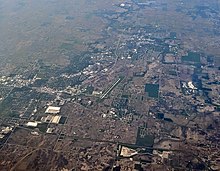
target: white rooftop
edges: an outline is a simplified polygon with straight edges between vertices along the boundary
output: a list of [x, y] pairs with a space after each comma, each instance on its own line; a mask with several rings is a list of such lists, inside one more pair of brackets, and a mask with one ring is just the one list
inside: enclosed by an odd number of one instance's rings
[[48, 128], [46, 132], [47, 133], [52, 133], [53, 129], [54, 128]]
[[29, 122], [25, 125], [32, 127], [37, 127], [38, 123], [36, 122]]
[[61, 116], [54, 116], [51, 122], [54, 123], [59, 123], [59, 122], [61, 118]]
[[189, 82], [188, 83], [189, 88], [194, 89], [194, 90], [197, 89], [193, 84], [191, 81]]
[[45, 113], [56, 114], [58, 114], [60, 111], [60, 107], [49, 106], [46, 110]]

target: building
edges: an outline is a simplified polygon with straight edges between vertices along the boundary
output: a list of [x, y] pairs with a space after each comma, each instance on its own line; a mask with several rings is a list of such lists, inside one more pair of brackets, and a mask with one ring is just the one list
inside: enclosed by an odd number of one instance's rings
[[26, 125], [26, 126], [31, 127], [37, 127], [38, 123], [36, 122], [28, 122]]
[[61, 118], [61, 116], [54, 116], [51, 121], [51, 123], [55, 123], [58, 124]]
[[131, 157], [139, 153], [135, 150], [124, 146], [123, 147], [122, 145], [121, 150], [120, 156], [125, 157]]
[[54, 115], [56, 116], [52, 115], [47, 115], [46, 117], [42, 117], [41, 120], [43, 122], [49, 123], [53, 123], [58, 124], [61, 118], [61, 116], [59, 115]]
[[46, 110], [45, 113], [50, 114], [56, 114], [60, 113], [60, 107], [49, 106]]

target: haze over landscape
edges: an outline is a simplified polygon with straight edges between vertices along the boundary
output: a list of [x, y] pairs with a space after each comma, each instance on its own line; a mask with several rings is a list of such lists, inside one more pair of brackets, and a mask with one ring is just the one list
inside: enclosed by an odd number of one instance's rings
[[173, 170], [220, 170], [220, 148], [219, 144], [220, 136], [220, 8], [220, 0], [114, 0], [110, 1], [96, 0], [0, 0], [0, 131], [0, 170], [29, 171], [36, 170], [49, 171], [56, 170], [60, 171], [99, 170], [107, 171], [150, 170], [154, 171]]

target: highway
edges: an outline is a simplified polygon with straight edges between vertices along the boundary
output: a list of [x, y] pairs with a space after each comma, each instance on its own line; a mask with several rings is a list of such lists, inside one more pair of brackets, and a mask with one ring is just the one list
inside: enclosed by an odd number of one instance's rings
[[102, 143], [118, 144], [125, 146], [128, 146], [132, 148], [143, 148], [151, 150], [169, 151], [185, 152], [183, 150], [177, 149], [179, 150], [175, 149], [172, 149], [158, 148], [149, 147], [145, 146], [141, 146], [134, 144], [127, 143], [116, 141], [108, 140], [104, 140], [92, 138], [86, 138], [78, 136], [67, 136], [64, 138], [72, 140], [77, 140], [75, 141], [79, 140], [84, 141], [99, 142], [101, 143], [104, 142]]

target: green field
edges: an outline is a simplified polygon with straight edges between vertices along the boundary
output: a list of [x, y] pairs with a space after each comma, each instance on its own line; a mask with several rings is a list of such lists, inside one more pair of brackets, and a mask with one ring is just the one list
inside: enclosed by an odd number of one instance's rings
[[150, 147], [152, 147], [154, 143], [154, 136], [153, 135], [149, 135], [145, 134], [144, 136], [141, 136], [141, 130], [144, 129], [139, 127], [138, 130], [136, 141], [136, 145]]
[[182, 56], [182, 61], [192, 62], [199, 63], [200, 63], [200, 54], [195, 52], [189, 52], [187, 56]]
[[160, 97], [159, 96], [159, 85], [157, 84], [146, 84], [145, 87], [145, 92], [147, 92], [149, 97], [156, 98]]

